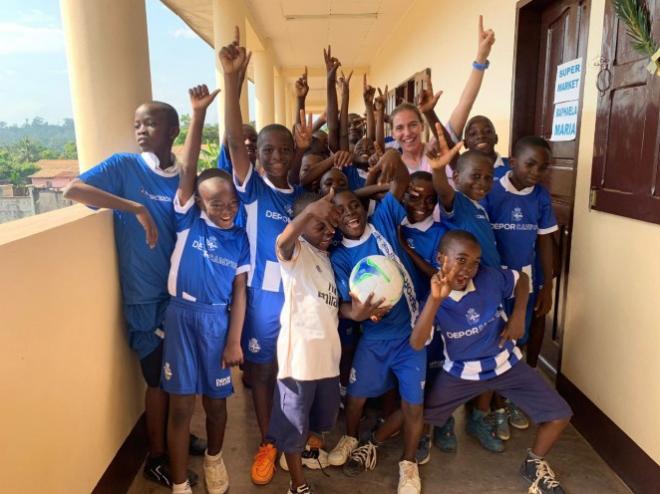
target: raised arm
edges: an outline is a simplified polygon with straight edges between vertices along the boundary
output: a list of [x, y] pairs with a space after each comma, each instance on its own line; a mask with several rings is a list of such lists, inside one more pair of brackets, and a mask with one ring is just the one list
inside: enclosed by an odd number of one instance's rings
[[276, 242], [277, 253], [279, 258], [285, 261], [291, 261], [298, 238], [302, 233], [307, 223], [313, 218], [330, 225], [336, 227], [339, 219], [339, 215], [337, 210], [332, 201], [335, 193], [333, 188], [325, 196], [318, 200], [309, 204], [291, 221], [287, 225], [282, 233], [277, 237]]
[[314, 158], [309, 155], [304, 157], [300, 173], [300, 184], [304, 187], [308, 187], [334, 166], [338, 168], [342, 168], [348, 165], [352, 162], [352, 156], [350, 152], [346, 151], [338, 151], [328, 158], [314, 162], [312, 162]]
[[484, 30], [483, 25], [483, 16], [479, 15], [478, 38], [478, 48], [475, 62], [477, 66], [473, 66], [460, 98], [459, 102], [453, 111], [449, 120], [449, 124], [457, 136], [461, 136], [468, 118], [480, 89], [483, 79], [485, 67], [478, 67], [486, 65], [492, 46], [495, 41], [495, 34], [492, 29]]
[[329, 44], [327, 51], [324, 48], [324, 57], [327, 73], [327, 109], [326, 109], [328, 133], [328, 144], [332, 152], [339, 150], [339, 115], [336, 85], [336, 74], [340, 64], [339, 60], [331, 55], [331, 47]]
[[178, 198], [181, 205], [185, 204], [194, 193], [197, 171], [197, 165], [201, 147], [204, 122], [207, 109], [214, 99], [220, 90], [216, 89], [210, 94], [207, 85], [199, 85], [188, 90], [192, 109], [192, 115], [184, 146], [178, 193]]
[[365, 72], [363, 76], [363, 97], [365, 105], [366, 123], [366, 133], [367, 139], [373, 142], [376, 138], [374, 107], [374, 98], [376, 89], [373, 87], [367, 84], [367, 76]]
[[299, 117], [301, 114], [301, 109], [304, 113], [305, 109], [305, 103], [309, 88], [307, 80], [308, 76], [308, 70], [306, 65], [305, 67], [305, 71], [295, 83], [294, 88], [297, 100], [296, 119], [296, 123], [300, 123]]
[[348, 126], [348, 115], [350, 87], [350, 80], [354, 71], [351, 71], [347, 78], [345, 77], [342, 70], [341, 77], [340, 76], [337, 81], [337, 85], [341, 88], [341, 107], [339, 115], [339, 148], [342, 150], [350, 150], [348, 137], [349, 133]]
[[424, 116], [436, 142], [438, 138], [438, 132], [442, 132], [447, 143], [455, 144], [446, 128], [441, 123], [435, 111], [435, 107], [439, 99], [443, 92], [441, 91], [434, 93], [431, 77], [427, 71], [422, 89], [418, 97], [417, 106], [419, 110]]
[[311, 146], [313, 130], [312, 117], [311, 112], [306, 119], [304, 110], [300, 110], [298, 123], [295, 124], [294, 129], [294, 134], [295, 150], [290, 171], [289, 169], [288, 179], [291, 184], [296, 185], [300, 183], [300, 177], [303, 157], [306, 150]]
[[378, 96], [375, 97], [374, 102], [374, 109], [376, 113], [375, 120], [375, 141], [381, 150], [385, 148], [385, 118], [386, 100], [388, 88], [386, 84], [384, 94], [379, 87], [378, 90]]
[[327, 111], [324, 111], [314, 122], [312, 131], [315, 132], [319, 130], [326, 124], [327, 120]]
[[446, 172], [446, 167], [458, 154], [462, 146], [462, 141], [456, 144], [453, 148], [449, 149], [447, 142], [441, 129], [441, 125], [437, 122], [436, 129], [438, 137], [436, 150], [430, 151], [427, 155], [432, 169], [433, 181], [433, 185], [438, 195], [441, 204], [446, 211], [452, 211], [455, 193], [453, 187], [448, 183]]
[[236, 179], [239, 184], [243, 183], [247, 177], [250, 166], [248, 154], [243, 141], [242, 128], [242, 119], [239, 100], [240, 94], [240, 71], [248, 56], [245, 47], [240, 45], [240, 35], [239, 28], [235, 26], [235, 38], [233, 42], [220, 50], [219, 56], [224, 75], [225, 89], [225, 132]]

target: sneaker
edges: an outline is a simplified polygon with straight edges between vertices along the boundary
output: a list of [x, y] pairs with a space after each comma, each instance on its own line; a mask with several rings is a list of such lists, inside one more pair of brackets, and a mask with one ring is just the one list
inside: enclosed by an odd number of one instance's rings
[[257, 485], [267, 485], [272, 479], [275, 472], [275, 462], [277, 454], [277, 451], [273, 444], [269, 443], [261, 444], [258, 451], [254, 457], [253, 463], [251, 469], [251, 478], [253, 483]]
[[484, 413], [478, 409], [474, 409], [470, 415], [466, 422], [466, 432], [477, 439], [484, 448], [492, 452], [502, 452], [504, 448], [503, 442], [497, 437], [495, 435], [490, 425], [486, 422]]
[[418, 444], [418, 448], [416, 454], [416, 460], [418, 465], [424, 465], [430, 461], [431, 451], [431, 434], [427, 435], [423, 435]]
[[529, 419], [525, 415], [513, 402], [507, 400], [507, 405], [508, 417], [510, 425], [518, 429], [523, 430], [527, 429], [530, 425]]
[[295, 488], [291, 487], [287, 490], [287, 494], [313, 494], [313, 492], [310, 485], [308, 484], [304, 484]]
[[[143, 476], [148, 480], [158, 483], [167, 487], [172, 487], [171, 475], [169, 463], [169, 458], [165, 455], [155, 458], [148, 457], [145, 462], [143, 472]], [[195, 486], [199, 479], [198, 475], [191, 470], [188, 470], [188, 481], [191, 486]]]
[[495, 432], [496, 436], [500, 439], [504, 441], [509, 440], [511, 435], [509, 425], [509, 420], [507, 412], [504, 408], [493, 411], [490, 415]]
[[193, 494], [193, 492], [189, 482], [187, 481], [182, 484], [173, 484], [171, 494]]
[[358, 445], [358, 441], [356, 438], [345, 435], [341, 437], [338, 443], [328, 455], [328, 461], [330, 465], [337, 466], [341, 466], [345, 464], [351, 453]]
[[554, 473], [546, 461], [542, 459], [534, 458], [528, 453], [526, 458], [521, 465], [520, 472], [525, 479], [530, 482], [529, 493], [538, 494], [566, 494], [562, 488]]
[[[328, 457], [329, 456], [327, 452], [318, 448], [312, 448], [308, 443], [301, 454], [302, 464], [303, 466], [313, 470], [317, 470], [326, 468], [329, 466]], [[289, 471], [285, 456], [282, 452], [279, 463], [281, 468], [285, 471]]]
[[404, 460], [399, 462], [399, 480], [397, 494], [421, 494], [421, 480], [419, 476], [418, 465], [414, 462]]
[[433, 444], [438, 447], [441, 451], [451, 453], [455, 452], [457, 449], [457, 441], [454, 429], [455, 421], [452, 415], [442, 427], [434, 427], [433, 436]]
[[221, 455], [218, 460], [212, 460], [207, 456], [205, 456], [203, 466], [206, 488], [208, 494], [224, 494], [229, 488], [229, 480], [227, 470]]
[[352, 451], [348, 460], [343, 467], [343, 471], [347, 476], [354, 477], [367, 470], [372, 470], [375, 468], [377, 461], [377, 448], [373, 443], [369, 441], [356, 448]]
[[190, 434], [189, 441], [189, 454], [192, 456], [204, 456], [207, 448], [207, 441], [192, 434]]

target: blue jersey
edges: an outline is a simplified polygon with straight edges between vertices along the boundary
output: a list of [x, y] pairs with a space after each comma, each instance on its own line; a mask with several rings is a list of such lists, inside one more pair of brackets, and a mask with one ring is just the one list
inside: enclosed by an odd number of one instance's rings
[[[411, 224], [406, 217], [401, 224], [401, 232], [408, 245], [429, 264], [438, 270], [439, 266], [437, 256], [441, 240], [448, 229], [443, 223], [434, 220], [433, 215], [420, 222]], [[419, 277], [418, 290], [418, 300], [423, 301], [428, 295], [430, 282], [423, 273], [416, 270], [417, 276]]]
[[178, 166], [167, 170], [160, 170], [158, 158], [152, 153], [134, 154], [124, 153], [115, 154], [80, 176], [81, 181], [109, 193], [144, 205], [152, 217], [158, 230], [158, 239], [154, 249], [150, 249], [146, 243], [144, 230], [134, 214], [120, 211], [114, 211], [114, 225], [115, 239], [118, 255], [120, 280], [124, 304], [146, 304], [168, 299], [167, 278], [170, 266], [170, 259], [175, 243], [175, 232], [172, 202], [179, 184]]
[[435, 324], [443, 339], [445, 354], [444, 370], [455, 377], [468, 380], [485, 380], [493, 378], [505, 372], [522, 358], [522, 354], [513, 340], [508, 340], [499, 348], [500, 335], [506, 323], [506, 316], [502, 305], [504, 300], [512, 296], [518, 276], [516, 271], [492, 268], [481, 266], [475, 277], [469, 283], [465, 291], [452, 291], [448, 298], [444, 300], [435, 316]]
[[246, 213], [246, 230], [250, 245], [250, 263], [251, 267], [248, 277], [248, 286], [272, 292], [282, 292], [282, 287], [280, 267], [275, 250], [275, 240], [282, 232], [290, 220], [292, 215], [294, 202], [304, 189], [298, 186], [285, 189], [280, 189], [274, 186], [267, 177], [260, 177], [251, 164], [243, 185], [238, 185], [234, 174], [234, 180], [241, 202], [245, 205]]
[[400, 300], [380, 322], [374, 324], [370, 319], [362, 322], [363, 338], [374, 340], [398, 339], [410, 334], [412, 325], [416, 319], [418, 312], [416, 289], [411, 275], [414, 271], [414, 266], [398, 240], [397, 228], [406, 215], [404, 208], [395, 197], [388, 193], [377, 207], [360, 239], [343, 239], [341, 244], [331, 254], [331, 259], [341, 300], [350, 303], [349, 286], [349, 279], [352, 268], [362, 259], [371, 255], [384, 255], [396, 261], [404, 277], [404, 293]]
[[[221, 146], [217, 161], [217, 167], [220, 169], [225, 171], [231, 175], [233, 175], [233, 167], [229, 151], [227, 147], [222, 143]], [[246, 213], [245, 206], [241, 203], [234, 221], [234, 224], [240, 227], [245, 227], [246, 223]]]
[[455, 191], [453, 210], [448, 213], [441, 205], [442, 218], [451, 229], [456, 229], [465, 230], [473, 234], [477, 239], [481, 248], [481, 263], [487, 266], [499, 268], [501, 264], [494, 234], [490, 224], [488, 214], [482, 205], [477, 202], [472, 200], [459, 191]]
[[500, 156], [501, 155], [497, 154], [497, 158], [494, 164], [493, 173], [494, 180], [497, 181], [501, 179], [510, 169], [509, 158]]
[[229, 305], [231, 301], [234, 277], [250, 270], [249, 245], [246, 233], [242, 228], [235, 226], [227, 229], [223, 229], [214, 224], [208, 217], [195, 203], [195, 198], [191, 197], [185, 205], [180, 205], [177, 198], [174, 202], [177, 238], [171, 261], [171, 267], [168, 282], [168, 290], [171, 296], [193, 302], [209, 305]]
[[551, 198], [549, 192], [541, 185], [518, 190], [510, 183], [510, 174], [505, 174], [493, 187], [482, 203], [488, 213], [496, 240], [502, 263], [506, 267], [525, 272], [533, 280], [530, 284], [530, 290], [535, 286], [533, 277], [536, 252], [537, 235], [542, 235], [552, 233], [558, 229], [557, 222], [553, 212]]
[[354, 191], [358, 189], [363, 188], [365, 184], [368, 172], [354, 165], [343, 167], [342, 172], [346, 175], [348, 182], [348, 186], [350, 190]]

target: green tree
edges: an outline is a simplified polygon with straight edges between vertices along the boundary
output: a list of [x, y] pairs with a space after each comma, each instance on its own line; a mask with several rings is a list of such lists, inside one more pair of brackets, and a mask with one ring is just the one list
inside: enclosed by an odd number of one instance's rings
[[201, 171], [211, 168], [217, 167], [217, 160], [219, 153], [219, 146], [217, 142], [210, 142], [202, 147], [199, 158], [198, 163], [198, 170]]
[[73, 142], [68, 142], [64, 145], [63, 150], [60, 156], [60, 159], [68, 159], [70, 160], [77, 159], [77, 148], [76, 143], [72, 141]]

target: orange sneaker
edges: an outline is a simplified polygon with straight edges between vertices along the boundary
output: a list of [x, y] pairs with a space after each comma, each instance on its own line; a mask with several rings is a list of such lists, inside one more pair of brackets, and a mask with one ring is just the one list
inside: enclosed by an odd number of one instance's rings
[[271, 482], [275, 472], [275, 462], [277, 454], [277, 451], [273, 444], [267, 443], [261, 445], [254, 458], [251, 470], [251, 479], [254, 484], [261, 485], [265, 485]]

